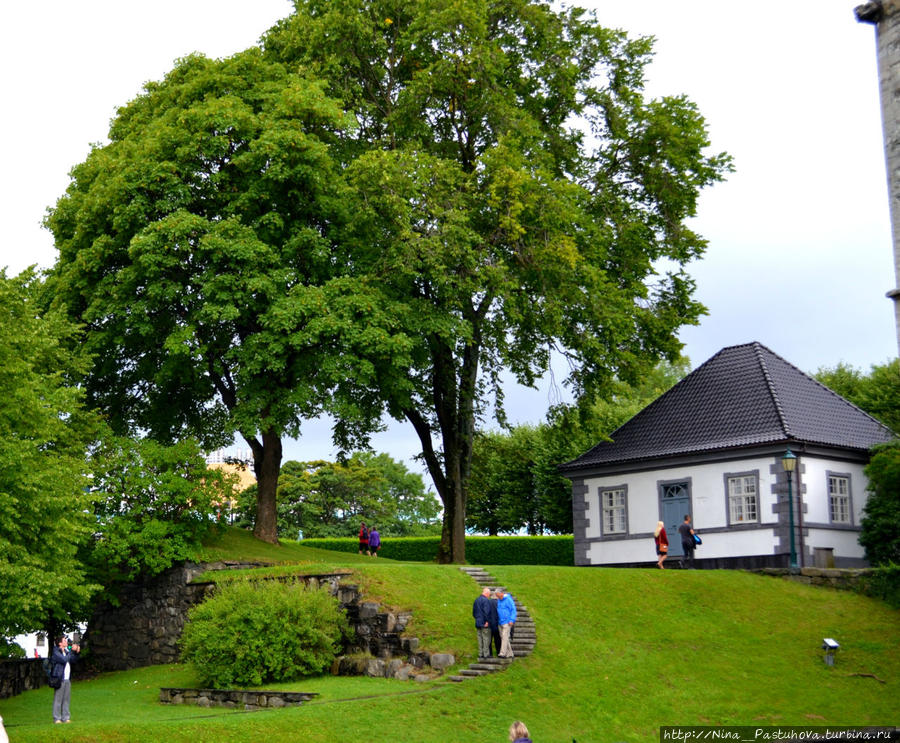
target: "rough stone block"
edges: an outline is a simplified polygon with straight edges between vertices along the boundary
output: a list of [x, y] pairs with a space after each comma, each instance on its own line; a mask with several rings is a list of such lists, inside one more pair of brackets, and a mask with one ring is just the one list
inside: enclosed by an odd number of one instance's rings
[[455, 664], [455, 656], [448, 653], [435, 653], [430, 656], [430, 663], [431, 667], [437, 670], [443, 670]]
[[374, 602], [370, 602], [366, 601], [361, 603], [359, 614], [360, 618], [363, 619], [373, 618], [377, 616], [379, 605]]

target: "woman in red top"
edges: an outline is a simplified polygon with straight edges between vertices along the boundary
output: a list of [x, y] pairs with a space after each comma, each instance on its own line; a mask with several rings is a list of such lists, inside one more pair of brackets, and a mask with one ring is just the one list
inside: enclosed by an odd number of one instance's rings
[[360, 527], [359, 534], [359, 553], [360, 555], [368, 551], [369, 547], [369, 540], [368, 531], [364, 522], [362, 522]]
[[658, 557], [657, 564], [660, 569], [664, 569], [663, 563], [667, 556], [668, 550], [668, 541], [666, 531], [663, 522], [659, 521], [654, 534], [654, 538]]

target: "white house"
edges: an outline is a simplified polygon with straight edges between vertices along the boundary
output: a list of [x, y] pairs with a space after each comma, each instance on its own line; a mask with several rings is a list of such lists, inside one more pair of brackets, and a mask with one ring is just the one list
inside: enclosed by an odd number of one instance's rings
[[[858, 541], [860, 519], [867, 495], [864, 471], [870, 446], [892, 439], [891, 430], [757, 342], [725, 348], [615, 431], [611, 437], [560, 469], [572, 481], [575, 555], [576, 565], [635, 566], [656, 561], [653, 532], [659, 520], [663, 520], [669, 537], [670, 557], [680, 557], [682, 550], [677, 528], [688, 513], [703, 542], [695, 553], [697, 567], [735, 567], [790, 566], [792, 544], [790, 524], [793, 520], [793, 553], [798, 567], [829, 564], [840, 567], [865, 566], [864, 553]], [[798, 457], [789, 492], [782, 457], [788, 449]]]

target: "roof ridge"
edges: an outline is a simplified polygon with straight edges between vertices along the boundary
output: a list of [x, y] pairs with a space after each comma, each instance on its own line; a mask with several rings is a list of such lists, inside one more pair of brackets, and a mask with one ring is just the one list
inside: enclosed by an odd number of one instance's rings
[[756, 341], [751, 344], [755, 355], [759, 364], [774, 405], [777, 415], [786, 438], [794, 438], [791, 429], [789, 425], [774, 383], [772, 379], [762, 354], [762, 349], [767, 351], [783, 361], [783, 359], [759, 342]]
[[756, 342], [755, 344], [775, 357], [788, 366], [826, 391], [840, 402], [853, 408], [857, 411], [871, 420], [879, 426], [889, 432], [893, 436], [897, 435], [887, 425], [829, 387], [818, 380], [812, 374], [805, 372], [795, 365], [767, 347], [763, 344]]

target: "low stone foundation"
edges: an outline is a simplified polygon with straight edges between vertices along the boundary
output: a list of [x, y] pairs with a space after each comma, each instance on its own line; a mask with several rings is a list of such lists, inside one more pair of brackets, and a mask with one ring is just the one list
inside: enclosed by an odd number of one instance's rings
[[824, 586], [837, 589], [858, 591], [862, 588], [861, 583], [864, 577], [871, 573], [871, 569], [864, 568], [858, 569], [825, 568], [807, 567], [798, 569], [782, 568], [769, 568], [752, 571], [760, 574], [786, 578], [793, 581], [813, 585]]
[[298, 706], [317, 697], [318, 693], [289, 692], [262, 690], [258, 691], [179, 688], [160, 688], [159, 702], [165, 704], [188, 704], [203, 707], [214, 707], [237, 708], [249, 711], [263, 709], [269, 709]]

